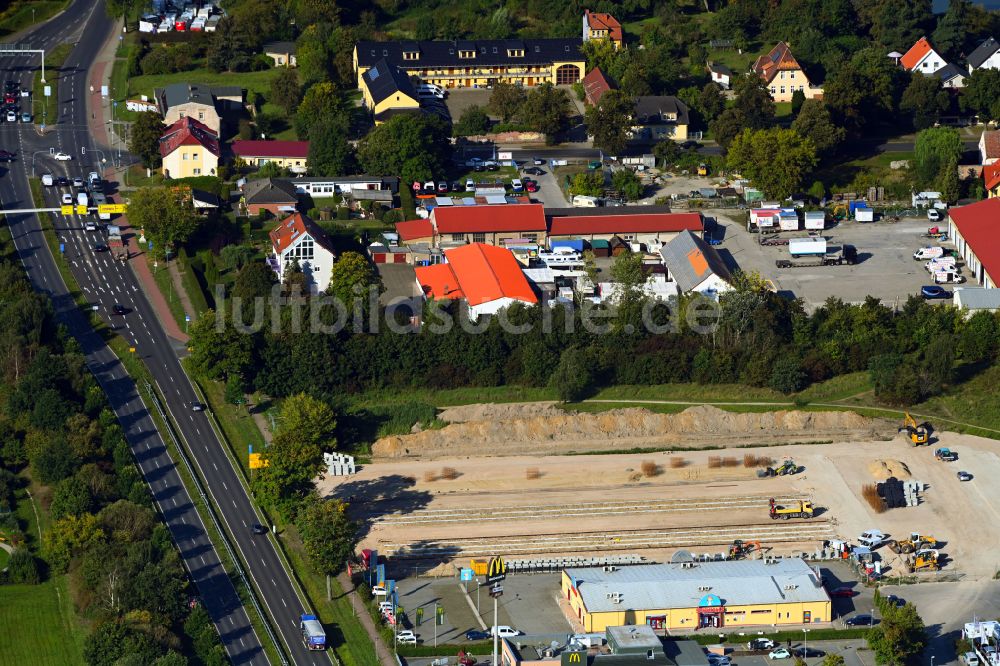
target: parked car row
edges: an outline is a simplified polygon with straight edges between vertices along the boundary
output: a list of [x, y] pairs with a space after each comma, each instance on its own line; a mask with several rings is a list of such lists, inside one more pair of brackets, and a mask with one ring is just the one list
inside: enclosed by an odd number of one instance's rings
[[450, 192], [473, 192], [480, 186], [509, 188], [515, 193], [527, 192], [532, 193], [538, 191], [538, 181], [528, 178], [514, 178], [508, 183], [501, 181], [496, 181], [492, 183], [478, 183], [470, 178], [465, 181], [464, 185], [458, 181], [449, 182], [445, 181], [428, 181], [422, 184], [418, 181], [413, 182], [412, 189], [415, 194], [420, 195], [446, 194]]

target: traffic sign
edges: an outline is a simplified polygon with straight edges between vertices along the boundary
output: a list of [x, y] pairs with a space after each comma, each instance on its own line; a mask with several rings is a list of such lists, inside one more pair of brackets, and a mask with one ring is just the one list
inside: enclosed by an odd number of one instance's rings
[[261, 453], [252, 453], [248, 455], [249, 468], [254, 469], [260, 469], [269, 465], [269, 461], [265, 460], [261, 460]]
[[75, 212], [78, 214], [82, 215], [86, 215], [88, 212], [88, 207], [85, 205], [77, 205], [75, 208]]
[[97, 206], [99, 214], [121, 214], [125, 213], [127, 208], [125, 204], [101, 204]]
[[474, 580], [474, 571], [470, 568], [461, 568], [460, 573], [460, 581], [466, 582]]
[[190, 315], [186, 314], [185, 315], [185, 322], [190, 322], [191, 320], [191, 319]]
[[507, 563], [499, 556], [490, 559], [487, 569], [487, 575], [486, 579], [487, 583], [492, 584], [503, 580], [506, 578], [507, 568]]
[[74, 211], [74, 205], [61, 205], [61, 215], [72, 215]]

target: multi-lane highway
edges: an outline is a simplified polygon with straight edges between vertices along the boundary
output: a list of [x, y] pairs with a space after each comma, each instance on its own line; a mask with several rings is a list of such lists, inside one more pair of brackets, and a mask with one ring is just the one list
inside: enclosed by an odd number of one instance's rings
[[[93, 247], [104, 239], [100, 232], [86, 232], [80, 219], [56, 216], [55, 224], [73, 273], [89, 301], [97, 306], [97, 312], [131, 344], [149, 369], [164, 398], [165, 405], [187, 445], [236, 549], [274, 624], [292, 664], [330, 664], [327, 654], [305, 649], [298, 628], [299, 615], [309, 610], [283, 567], [271, 536], [252, 534], [251, 525], [262, 522], [205, 413], [190, 408], [198, 398], [179, 361], [177, 348], [164, 332], [130, 268]], [[13, 215], [6, 217], [18, 251], [33, 286], [51, 297], [58, 313], [85, 350], [91, 368], [106, 389], [160, 507], [234, 663], [269, 663], [231, 581], [226, 575], [171, 461], [132, 380], [71, 300], [42, 235], [40, 221], [36, 215]], [[38, 43], [49, 49], [70, 36], [78, 43], [64, 65], [59, 85], [59, 125], [50, 124], [42, 137], [32, 125], [0, 124], [0, 147], [18, 154], [18, 158], [0, 178], [0, 200], [6, 210], [32, 206], [28, 179], [32, 170], [70, 178], [101, 170], [88, 127], [87, 72], [109, 34], [112, 24], [104, 15], [103, 0], [76, 0], [63, 15], [40, 27], [20, 43]], [[29, 88], [36, 64], [11, 57], [0, 59], [5, 76]], [[73, 156], [71, 161], [57, 162], [47, 154], [50, 147]], [[60, 192], [54, 187], [45, 192], [47, 201], [57, 203]], [[125, 306], [126, 315], [113, 315], [114, 304]]]

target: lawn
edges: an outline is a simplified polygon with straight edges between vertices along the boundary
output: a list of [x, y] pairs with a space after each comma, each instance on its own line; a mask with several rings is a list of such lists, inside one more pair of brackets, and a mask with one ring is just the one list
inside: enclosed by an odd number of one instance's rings
[[[58, 45], [46, 53], [46, 83], [41, 83], [42, 75], [40, 68], [35, 74], [33, 87], [32, 106], [32, 112], [36, 124], [54, 123], [58, 119], [59, 101], [57, 93], [60, 75], [60, 68], [72, 50], [73, 44], [64, 43]], [[44, 86], [49, 86], [53, 94], [48, 97], [44, 97]], [[38, 104], [34, 104], [36, 100], [41, 100], [42, 115], [38, 116]]]
[[155, 270], [151, 265], [150, 269], [158, 288], [163, 295], [168, 304], [171, 314], [178, 325], [183, 331], [186, 327], [184, 306], [174, 288], [174, 284], [167, 264], [158, 262]]
[[947, 427], [1000, 440], [1000, 395], [995, 388], [1000, 382], [1000, 366], [993, 366], [943, 395], [931, 399], [912, 408], [913, 412], [931, 416], [931, 423], [935, 415], [954, 421]]
[[62, 10], [69, 4], [68, 0], [18, 0], [9, 4], [0, 15], [0, 37], [20, 31], [34, 24], [43, 22]]
[[0, 645], [2, 649], [2, 664], [30, 664], [34, 666], [67, 666], [85, 663], [82, 656], [83, 630], [75, 623], [65, 576], [59, 576], [39, 585], [4, 585], [0, 607]]
[[270, 93], [271, 81], [281, 70], [273, 69], [253, 72], [237, 73], [226, 72], [216, 73], [206, 69], [195, 70], [163, 75], [142, 75], [128, 80], [128, 90], [129, 96], [137, 96], [143, 94], [151, 97], [155, 88], [161, 88], [172, 83], [197, 83], [212, 86], [240, 86], [246, 89], [248, 102], [255, 92], [260, 94], [266, 98]]

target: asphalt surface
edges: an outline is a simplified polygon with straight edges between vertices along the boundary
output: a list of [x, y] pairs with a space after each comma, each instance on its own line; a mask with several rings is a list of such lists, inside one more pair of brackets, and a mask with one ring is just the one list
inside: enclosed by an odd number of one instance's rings
[[[75, 277], [101, 316], [128, 342], [149, 368], [182, 437], [221, 514], [223, 522], [294, 664], [330, 664], [329, 654], [305, 649], [298, 629], [299, 615], [309, 611], [283, 568], [271, 536], [253, 536], [250, 526], [262, 522], [205, 414], [190, 409], [198, 397], [181, 366], [175, 344], [167, 338], [132, 271], [103, 252], [95, 252], [94, 244], [105, 240], [100, 232], [86, 232], [81, 219], [56, 216], [55, 225]], [[50, 297], [58, 314], [83, 347], [89, 365], [107, 392], [111, 403], [125, 428], [127, 437], [206, 606], [215, 621], [233, 664], [269, 664], [233, 585], [226, 574], [157, 431], [129, 376], [71, 300], [43, 237], [37, 215], [13, 215], [7, 217], [20, 256], [33, 286]], [[0, 178], [0, 201], [5, 209], [32, 208], [28, 178], [32, 171], [75, 177], [97, 170], [103, 154], [95, 150], [87, 125], [87, 72], [113, 25], [104, 15], [103, 0], [76, 0], [65, 13], [18, 41], [50, 48], [70, 37], [78, 44], [64, 65], [59, 87], [59, 126], [49, 125], [43, 138], [32, 125], [0, 124], [0, 146], [19, 155]], [[8, 57], [0, 59], [6, 76], [30, 88], [36, 62]], [[48, 155], [50, 148], [71, 154], [73, 161], [57, 162]], [[47, 188], [46, 200], [57, 206], [61, 188]], [[129, 310], [123, 317], [111, 314], [116, 303]]]

